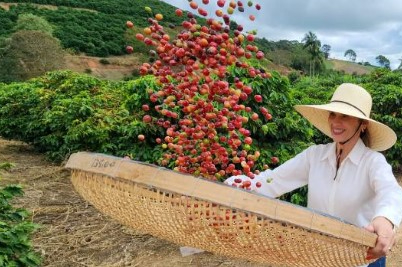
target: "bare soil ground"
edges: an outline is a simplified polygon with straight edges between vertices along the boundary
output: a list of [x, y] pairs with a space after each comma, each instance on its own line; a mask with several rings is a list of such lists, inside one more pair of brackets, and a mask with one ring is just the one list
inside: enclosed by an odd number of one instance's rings
[[[66, 63], [65, 69], [73, 70], [73, 71], [81, 73], [87, 73], [93, 76], [98, 78], [117, 81], [131, 76], [134, 71], [138, 71], [140, 67], [142, 60], [138, 59], [138, 57], [134, 55], [118, 56], [105, 58], [93, 57], [82, 55], [68, 55], [65, 57]], [[100, 60], [107, 60], [108, 64], [102, 64]]]
[[[90, 266], [105, 267], [141, 266], [159, 267], [188, 266], [263, 267], [263, 265], [241, 260], [228, 258], [205, 252], [183, 257], [180, 252], [180, 246], [134, 230], [121, 225], [112, 219], [99, 212], [76, 193], [70, 181], [70, 173], [63, 168], [64, 164], [56, 165], [46, 160], [43, 155], [37, 153], [28, 145], [22, 142], [5, 140], [0, 138], [0, 162], [7, 162], [16, 165], [10, 170], [1, 174], [0, 186], [13, 183], [22, 185], [25, 193], [23, 197], [17, 198], [15, 204], [30, 210], [33, 214], [32, 220], [42, 226], [33, 236], [33, 244], [43, 257], [43, 266], [62, 267]], [[397, 267], [402, 266], [402, 252], [401, 247], [396, 247], [394, 253], [398, 254], [398, 262], [387, 266]]]
[[[66, 64], [65, 69], [72, 70], [81, 73], [87, 73], [97, 78], [111, 80], [120, 80], [131, 77], [133, 73], [138, 71], [144, 59], [139, 57], [136, 53], [130, 55], [118, 56], [103, 58], [86, 56], [84, 55], [67, 55], [65, 58]], [[349, 74], [361, 75], [370, 73], [372, 69], [366, 66], [359, 65], [359, 64], [342, 60], [333, 59], [329, 60], [330, 68], [335, 70], [342, 71]], [[272, 63], [268, 63], [267, 69], [278, 72], [282, 75], [287, 75], [292, 71], [290, 68]], [[108, 64], [102, 64], [101, 60], [108, 60]]]

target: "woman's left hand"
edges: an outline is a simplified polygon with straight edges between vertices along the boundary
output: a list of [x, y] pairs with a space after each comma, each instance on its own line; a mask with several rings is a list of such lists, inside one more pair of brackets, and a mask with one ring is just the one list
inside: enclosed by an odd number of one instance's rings
[[393, 228], [393, 224], [386, 218], [381, 216], [373, 219], [372, 222], [365, 228], [369, 231], [377, 234], [378, 236], [377, 241], [375, 247], [370, 248], [367, 252], [366, 260], [376, 259], [387, 255], [387, 254], [392, 248], [395, 242], [395, 236], [396, 234]]

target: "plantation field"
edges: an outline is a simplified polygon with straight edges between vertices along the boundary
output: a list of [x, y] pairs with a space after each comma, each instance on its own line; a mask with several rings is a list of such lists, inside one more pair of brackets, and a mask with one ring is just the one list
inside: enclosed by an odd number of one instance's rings
[[[82, 199], [74, 190], [70, 181], [69, 172], [63, 169], [62, 165], [54, 165], [45, 160], [44, 156], [34, 152], [32, 148], [24, 143], [0, 139], [0, 162], [7, 162], [14, 163], [15, 167], [3, 174], [1, 184], [22, 183], [26, 196], [17, 199], [16, 205], [22, 206], [33, 212], [33, 221], [42, 226], [35, 234], [33, 238], [34, 247], [41, 253], [44, 258], [43, 266], [61, 267], [74, 266], [96, 266], [100, 267], [143, 266], [163, 267], [168, 266], [191, 266], [262, 267], [262, 265], [235, 259], [230, 259], [205, 252], [184, 257], [180, 253], [178, 245], [129, 229], [100, 213]], [[398, 262], [390, 266], [401, 266], [402, 249], [396, 249]], [[398, 175], [399, 179], [402, 185], [402, 175]]]
[[[116, 80], [124, 79], [131, 76], [134, 70], [138, 69], [137, 65], [148, 60], [148, 48], [133, 38], [133, 32], [141, 32], [140, 28], [146, 24], [147, 15], [142, 12], [143, 6], [149, 5], [156, 10], [164, 10], [166, 23], [180, 24], [173, 14], [174, 7], [160, 1], [137, 1], [134, 6], [124, 2], [120, 4], [115, 1], [113, 6], [106, 5], [107, 1], [92, 6], [87, 3], [71, 3], [74, 7], [69, 7], [58, 5], [59, 1], [36, 1], [0, 2], [0, 8], [8, 15], [14, 8], [18, 14], [31, 13], [44, 18], [52, 24], [54, 28], [58, 29], [55, 35], [61, 42], [64, 48], [70, 52], [75, 50], [74, 55], [67, 55], [65, 68], [82, 73], [88, 73], [98, 78]], [[290, 64], [292, 58], [303, 55], [306, 51], [294, 48], [295, 53], [284, 49], [285, 53], [281, 53], [280, 44], [274, 42], [262, 41], [257, 38], [256, 42], [267, 55], [267, 59], [263, 64], [266, 68], [277, 71], [283, 75], [287, 75], [295, 71]], [[337, 71], [348, 74], [367, 74], [374, 68], [360, 65], [351, 61], [331, 59], [325, 61], [326, 69]], [[12, 15], [7, 20], [8, 26], [3, 22], [3, 31], [10, 35], [9, 29], [13, 28], [15, 22]], [[133, 31], [127, 31], [123, 26], [126, 20], [131, 18], [136, 26]], [[134, 54], [127, 56], [123, 48], [129, 43], [135, 47]], [[166, 27], [166, 32], [172, 36], [176, 35], [179, 30]], [[99, 65], [99, 60], [103, 58], [111, 63]], [[30, 3], [30, 7], [24, 7], [23, 3]], [[131, 17], [136, 13], [141, 13], [141, 16]], [[120, 9], [121, 6], [126, 6], [131, 9]], [[279, 50], [270, 51], [276, 46]], [[0, 26], [0, 36], [2, 31]], [[120, 64], [122, 60], [125, 64]], [[300, 47], [302, 44], [295, 45]], [[56, 69], [65, 69], [57, 67]], [[170, 12], [171, 16], [167, 16]]]
[[[58, 8], [58, 6], [54, 5], [34, 4], [30, 3], [35, 7], [45, 9], [53, 10], [57, 10]], [[12, 3], [4, 2], [0, 2], [0, 7], [6, 10], [9, 10], [10, 8], [10, 7], [18, 5], [18, 3]], [[78, 10], [82, 10], [92, 12], [96, 12], [96, 10], [83, 8], [74, 8], [72, 9]]]

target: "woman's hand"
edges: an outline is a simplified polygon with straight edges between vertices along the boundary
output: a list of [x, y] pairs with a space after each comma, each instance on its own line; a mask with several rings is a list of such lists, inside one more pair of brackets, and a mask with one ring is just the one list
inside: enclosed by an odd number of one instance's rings
[[249, 177], [245, 175], [239, 175], [235, 176], [232, 176], [228, 178], [224, 181], [225, 184], [240, 188], [252, 191], [254, 191], [257, 187], [256, 183], [257, 184], [256, 180], [252, 179]]
[[379, 216], [379, 217], [374, 218], [370, 224], [365, 228], [369, 231], [377, 234], [378, 236], [377, 241], [375, 247], [368, 249], [366, 259], [369, 260], [379, 258], [387, 255], [387, 254], [392, 248], [395, 243], [395, 236], [396, 234], [393, 228], [393, 225], [387, 218]]
[[232, 176], [228, 178], [223, 182], [226, 184], [235, 187], [250, 191], [270, 197], [277, 197], [272, 195], [272, 193], [270, 189], [270, 183], [274, 179], [270, 178], [271, 170], [266, 170], [266, 171], [260, 173], [260, 174], [256, 175], [252, 178], [249, 177], [245, 175], [242, 175]]

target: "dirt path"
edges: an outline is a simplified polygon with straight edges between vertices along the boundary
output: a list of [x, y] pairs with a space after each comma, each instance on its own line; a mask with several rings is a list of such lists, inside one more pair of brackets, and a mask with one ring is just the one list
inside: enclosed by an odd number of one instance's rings
[[[139, 266], [160, 267], [202, 266], [249, 267], [263, 267], [264, 265], [256, 264], [245, 261], [225, 258], [205, 252], [184, 257], [180, 253], [179, 246], [157, 238], [129, 229], [100, 213], [82, 199], [74, 190], [70, 181], [69, 172], [62, 168], [63, 164], [59, 166], [50, 164], [43, 156], [34, 152], [31, 147], [23, 143], [14, 141], [7, 141], [0, 138], [0, 162], [8, 162], [16, 165], [8, 172], [3, 172], [0, 184], [19, 183], [24, 187], [25, 196], [18, 199], [16, 204], [33, 212], [33, 221], [41, 225], [40, 229], [34, 236], [33, 243], [42, 254], [44, 258], [43, 266], [62, 267], [90, 266], [105, 267]], [[399, 248], [398, 253], [402, 253]], [[392, 265], [394, 267], [402, 265]]]
[[[110, 57], [106, 58], [93, 57], [81, 55], [68, 55], [65, 57], [66, 63], [66, 69], [81, 73], [89, 73], [93, 76], [98, 78], [110, 80], [115, 81], [122, 80], [132, 75], [134, 71], [139, 69], [141, 60], [137, 56], [132, 54], [132, 55]], [[108, 64], [102, 64], [101, 61], [102, 59], [107, 61]]]
[[[48, 5], [31, 3], [31, 5], [32, 5], [38, 8], [53, 10], [57, 10], [59, 7], [63, 7], [60, 5], [59, 6], [53, 5]], [[15, 6], [19, 4], [17, 3], [10, 3], [0, 2], [0, 7], [8, 11], [9, 10], [11, 6]], [[71, 7], [73, 9], [78, 10], [82, 10], [92, 12], [97, 12], [96, 10], [83, 8], [79, 8]]]

